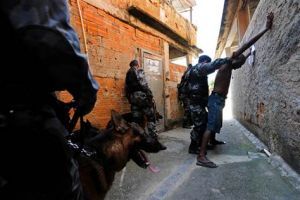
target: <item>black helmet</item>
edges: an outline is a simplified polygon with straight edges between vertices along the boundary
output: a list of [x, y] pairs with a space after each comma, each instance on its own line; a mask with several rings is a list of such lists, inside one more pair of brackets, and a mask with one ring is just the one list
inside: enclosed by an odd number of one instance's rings
[[209, 62], [211, 62], [211, 58], [209, 56], [205, 55], [201, 55], [199, 58], [198, 63]]
[[137, 60], [132, 60], [129, 65], [131, 66], [129, 67], [137, 66], [139, 64]]

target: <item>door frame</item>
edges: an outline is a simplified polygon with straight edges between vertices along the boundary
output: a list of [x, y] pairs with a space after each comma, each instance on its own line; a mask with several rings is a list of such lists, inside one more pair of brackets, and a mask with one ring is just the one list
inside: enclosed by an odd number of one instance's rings
[[162, 55], [160, 55], [152, 51], [144, 49], [139, 49], [140, 51], [140, 57], [143, 70], [144, 68], [145, 70], [144, 61], [144, 55], [146, 54], [151, 55], [154, 59], [156, 58], [161, 61], [162, 71], [162, 88], [163, 86], [162, 90], [163, 108], [162, 115], [163, 113], [163, 126], [164, 132], [166, 125], [167, 121], [166, 116], [166, 108], [165, 89], [166, 84], [165, 81], [165, 71], [164, 60], [164, 56]]

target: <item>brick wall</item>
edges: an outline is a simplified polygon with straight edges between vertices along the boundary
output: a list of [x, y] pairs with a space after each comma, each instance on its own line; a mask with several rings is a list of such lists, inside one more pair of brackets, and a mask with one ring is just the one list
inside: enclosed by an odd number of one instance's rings
[[267, 33], [255, 44], [256, 50], [256, 57], [254, 67], [247, 64], [238, 70], [234, 71], [232, 84], [233, 88], [233, 107], [235, 117], [257, 135], [269, 148], [272, 153], [278, 154], [290, 164], [295, 169], [300, 173], [300, 70], [300, 28], [300, 6], [298, 0], [292, 0], [288, 1], [282, 0], [276, 1], [260, 1], [245, 35], [243, 41], [245, 41], [257, 34], [260, 29], [263, 28], [266, 20], [266, 13], [271, 11], [274, 12], [274, 25], [271, 31]]
[[[110, 110], [114, 109], [122, 113], [126, 112], [130, 110], [127, 100], [124, 96], [124, 81], [126, 73], [129, 67], [129, 63], [137, 54], [137, 49], [143, 49], [162, 56], [162, 43], [161, 39], [137, 29], [99, 9], [81, 0], [81, 5], [86, 33], [89, 59], [92, 73], [100, 85], [100, 90], [98, 93], [98, 99], [94, 110], [87, 117], [93, 124], [99, 127], [104, 127], [110, 118]], [[77, 32], [81, 41], [81, 46], [83, 50], [84, 48], [82, 31], [76, 0], [70, 0], [71, 20], [73, 26]]]

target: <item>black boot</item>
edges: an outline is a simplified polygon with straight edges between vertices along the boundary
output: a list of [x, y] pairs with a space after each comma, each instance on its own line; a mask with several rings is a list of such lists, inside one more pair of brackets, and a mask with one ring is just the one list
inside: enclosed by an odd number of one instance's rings
[[193, 141], [190, 142], [192, 143], [190, 143], [188, 152], [191, 154], [197, 154], [197, 156], [200, 152], [199, 144], [197, 142]]
[[182, 124], [182, 128], [191, 129], [192, 128], [191, 125], [184, 123]]
[[[156, 128], [155, 123], [151, 122], [148, 122], [147, 125], [147, 131], [150, 136], [156, 139], [158, 139], [158, 136]], [[160, 144], [160, 150], [166, 150], [167, 148], [167, 147], [159, 142]]]
[[226, 142], [224, 141], [220, 141], [216, 140], [216, 133], [211, 133], [209, 144], [209, 145], [216, 146], [214, 145], [219, 145], [226, 144]]

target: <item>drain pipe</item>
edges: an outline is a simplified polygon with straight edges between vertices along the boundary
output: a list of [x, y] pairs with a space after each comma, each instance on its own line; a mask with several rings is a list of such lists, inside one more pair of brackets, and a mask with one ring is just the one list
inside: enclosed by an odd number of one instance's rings
[[85, 31], [83, 18], [82, 13], [80, 2], [82, 0], [76, 0], [77, 4], [77, 7], [79, 14], [81, 25], [81, 27], [83, 35], [84, 48], [87, 58], [87, 59], [89, 63], [88, 49], [86, 37], [86, 35]]

